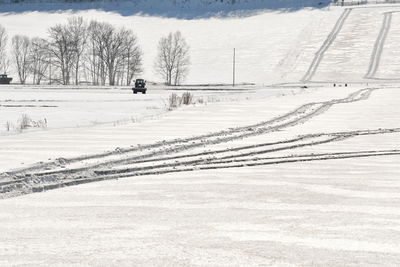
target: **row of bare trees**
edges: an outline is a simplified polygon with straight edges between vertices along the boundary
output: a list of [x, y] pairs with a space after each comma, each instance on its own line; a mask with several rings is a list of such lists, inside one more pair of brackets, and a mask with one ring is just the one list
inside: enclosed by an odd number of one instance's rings
[[[26, 83], [29, 76], [34, 84], [40, 84], [44, 81], [65, 85], [86, 83], [96, 85], [130, 85], [135, 77], [143, 72], [142, 58], [143, 54], [136, 36], [131, 30], [124, 28], [117, 28], [108, 23], [95, 21], [87, 22], [81, 17], [72, 17], [64, 24], [57, 24], [48, 30], [48, 38], [30, 38], [20, 35], [13, 36], [11, 40], [11, 60], [8, 60], [6, 47], [8, 38], [5, 30], [0, 24], [0, 73], [7, 73], [11, 64], [14, 68], [22, 85]], [[167, 85], [179, 85], [187, 74], [189, 69], [189, 47], [179, 31], [162, 38], [158, 46], [158, 55], [155, 62], [155, 70], [164, 80]]]

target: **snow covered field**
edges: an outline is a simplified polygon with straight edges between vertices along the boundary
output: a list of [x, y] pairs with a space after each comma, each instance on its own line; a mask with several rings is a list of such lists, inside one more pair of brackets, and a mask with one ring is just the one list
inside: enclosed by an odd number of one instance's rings
[[[114, 126], [119, 124], [134, 123], [147, 119], [156, 118], [167, 112], [169, 96], [174, 93], [180, 96], [187, 90], [178, 87], [174, 90], [166, 89], [161, 86], [150, 86], [147, 94], [133, 95], [131, 88], [85, 87], [71, 87], [67, 89], [61, 87], [41, 86], [37, 87], [27, 86], [2, 86], [0, 96], [0, 110], [1, 114], [0, 121], [0, 135], [13, 135], [18, 134], [21, 117], [25, 114], [35, 121], [46, 119], [47, 123], [45, 130], [86, 127], [101, 124], [108, 124]], [[236, 89], [225, 89], [221, 87], [215, 90], [199, 90], [193, 87], [185, 87], [195, 96], [193, 102], [210, 103], [218, 101], [240, 100], [243, 92], [255, 87], [243, 86]], [[277, 93], [274, 90], [271, 94]], [[7, 125], [11, 126], [8, 130]]]
[[[166, 112], [165, 101], [173, 91], [155, 87], [146, 95], [133, 95], [127, 88], [67, 88], [34, 88], [14, 86], [0, 88], [0, 124], [17, 120], [23, 112], [35, 119], [47, 118], [48, 128], [20, 132], [0, 130], [0, 266], [78, 265], [83, 266], [400, 266], [400, 131], [399, 86], [396, 82], [397, 28], [399, 5], [346, 9], [302, 10], [289, 13], [262, 13], [254, 16], [187, 20], [121, 15], [97, 11], [82, 11], [86, 18], [99, 17], [119, 25], [135, 24], [145, 48], [146, 75], [152, 76], [150, 69], [156, 42], [161, 34], [179, 28], [186, 35], [192, 48], [192, 70], [188, 79], [189, 83], [229, 82], [231, 55], [226, 43], [238, 48], [239, 81], [258, 82], [256, 86], [240, 86], [238, 91], [228, 87], [204, 87], [192, 92], [201, 103]], [[8, 23], [10, 32], [22, 31], [40, 36], [58, 18], [66, 18], [70, 13], [51, 14], [35, 13], [0, 15], [0, 24]], [[308, 84], [282, 84], [301, 80]], [[282, 85], [262, 86], [275, 82]]]
[[[22, 135], [4, 136], [1, 155], [10, 155], [10, 149], [18, 150], [24, 140], [23, 153], [15, 153], [15, 162], [25, 160], [23, 155], [36, 154], [35, 159], [46, 158], [46, 154], [63, 154], [71, 156], [71, 161], [56, 161], [57, 164], [38, 165], [26, 173], [36, 174], [32, 178], [21, 173], [18, 179], [23, 179], [22, 190], [29, 184], [38, 190], [57, 181], [61, 182], [97, 178], [113, 180], [77, 186], [2, 200], [0, 204], [1, 232], [0, 253], [2, 264], [41, 265], [168, 265], [179, 266], [194, 265], [207, 266], [314, 265], [323, 266], [374, 265], [397, 266], [400, 260], [399, 241], [400, 216], [399, 211], [399, 189], [400, 139], [398, 99], [400, 92], [396, 87], [363, 88], [356, 87], [297, 89], [280, 89], [280, 94], [273, 95], [260, 89], [258, 98], [251, 97], [238, 101], [228, 101], [179, 109], [157, 119], [138, 124], [122, 125], [110, 128], [102, 125], [74, 130], [57, 129], [47, 132], [45, 140], [39, 141], [39, 132], [29, 132]], [[104, 155], [99, 150], [121, 144], [121, 149], [115, 153]], [[98, 150], [98, 156], [74, 161], [72, 156], [92, 153]], [[187, 138], [225, 129], [223, 133], [191, 139]], [[169, 141], [146, 149], [145, 145], [162, 140]], [[129, 151], [124, 148], [136, 149], [136, 144], [142, 144], [142, 149]], [[8, 177], [3, 177], [3, 190]], [[74, 148], [69, 154], [62, 151]]]
[[[245, 118], [240, 108], [250, 106], [251, 110], [261, 109], [265, 104], [264, 100], [273, 99], [278, 99], [284, 95], [292, 95], [305, 91], [299, 88], [287, 89], [269, 89], [258, 92], [256, 87], [245, 87], [234, 89], [195, 90], [190, 92], [199, 103], [170, 112], [166, 110], [167, 100], [171, 93], [182, 94], [184, 90], [169, 90], [157, 89], [149, 90], [148, 94], [133, 95], [131, 91], [118, 89], [111, 90], [97, 89], [78, 90], [42, 89], [13, 89], [5, 90], [0, 109], [3, 115], [0, 122], [3, 127], [0, 132], [0, 159], [5, 164], [0, 164], [0, 171], [4, 171], [39, 161], [46, 161], [50, 158], [77, 156], [87, 153], [98, 153], [107, 150], [113, 150], [117, 147], [125, 147], [142, 143], [153, 142], [205, 133], [216, 130], [221, 130], [251, 121], [256, 122], [263, 118], [259, 116], [252, 119]], [[17, 125], [22, 114], [26, 114], [35, 120], [46, 118], [49, 126], [44, 129], [39, 128], [27, 129], [21, 133], [17, 130], [13, 129], [6, 131], [6, 122], [11, 121]], [[278, 109], [272, 105], [266, 112], [276, 111], [269, 115], [277, 114]], [[248, 100], [258, 98], [257, 105]], [[181, 115], [181, 109], [185, 110], [189, 113]], [[43, 108], [42, 105], [55, 106]], [[223, 114], [227, 114], [227, 120]], [[286, 110], [283, 105], [281, 109]], [[200, 119], [200, 123], [195, 122]]]

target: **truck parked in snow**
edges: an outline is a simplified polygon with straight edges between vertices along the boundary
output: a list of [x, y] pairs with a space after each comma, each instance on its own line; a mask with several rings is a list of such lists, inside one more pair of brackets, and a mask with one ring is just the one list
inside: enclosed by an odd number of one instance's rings
[[8, 75], [4, 74], [1, 74], [0, 77], [0, 84], [10, 84], [10, 83], [12, 80], [13, 79], [6, 76]]
[[139, 92], [143, 93], [141, 94], [146, 94], [147, 89], [146, 86], [146, 81], [143, 79], [136, 79], [135, 84], [135, 86], [136, 87], [132, 88], [133, 93], [136, 94]]

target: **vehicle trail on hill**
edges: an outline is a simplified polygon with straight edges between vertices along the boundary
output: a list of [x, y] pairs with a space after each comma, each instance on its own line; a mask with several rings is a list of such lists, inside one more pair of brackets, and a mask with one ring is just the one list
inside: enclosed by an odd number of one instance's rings
[[374, 47], [371, 56], [369, 65], [368, 70], [364, 78], [369, 79], [373, 79], [379, 67], [381, 60], [383, 49], [391, 26], [392, 16], [393, 12], [386, 12], [388, 13], [384, 13], [384, 16], [381, 28], [378, 36], [374, 45]]
[[311, 80], [315, 74], [323, 58], [325, 53], [329, 48], [332, 44], [342, 29], [345, 22], [349, 16], [352, 10], [352, 8], [346, 8], [341, 15], [334, 26], [334, 27], [318, 51], [316, 52], [314, 57], [306, 73], [301, 80], [303, 82], [307, 82], [311, 81]]

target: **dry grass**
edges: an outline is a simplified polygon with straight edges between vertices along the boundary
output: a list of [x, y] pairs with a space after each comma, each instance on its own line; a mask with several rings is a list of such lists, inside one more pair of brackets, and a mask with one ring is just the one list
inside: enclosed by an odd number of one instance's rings
[[168, 110], [173, 110], [181, 106], [182, 105], [189, 105], [194, 103], [194, 98], [193, 94], [189, 92], [186, 92], [181, 95], [183, 96], [177, 96], [179, 95], [175, 93], [171, 93], [166, 104]]
[[185, 92], [185, 94], [184, 92], [181, 98], [181, 101], [183, 105], [189, 105], [193, 103], [193, 98], [194, 98], [193, 94], [189, 92]]
[[[42, 120], [38, 120], [36, 121], [32, 119], [26, 114], [22, 114], [20, 119], [17, 122], [16, 127], [13, 128], [20, 132], [21, 132], [24, 130], [31, 128], [47, 128], [47, 119], [45, 118]], [[14, 126], [10, 123], [8, 121], [6, 127], [8, 131], [10, 131], [12, 126]]]
[[171, 93], [171, 94], [168, 99], [167, 106], [168, 110], [172, 110], [177, 108], [181, 105], [181, 101], [179, 96], [175, 93]]
[[11, 122], [7, 121], [5, 127], [6, 125], [6, 131], [8, 131], [9, 132], [13, 126]]
[[30, 127], [31, 127], [31, 123], [32, 119], [26, 114], [22, 114], [20, 121], [19, 119], [17, 126], [18, 124], [18, 129], [21, 131], [26, 129]]

